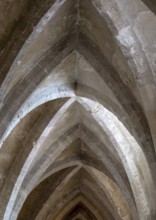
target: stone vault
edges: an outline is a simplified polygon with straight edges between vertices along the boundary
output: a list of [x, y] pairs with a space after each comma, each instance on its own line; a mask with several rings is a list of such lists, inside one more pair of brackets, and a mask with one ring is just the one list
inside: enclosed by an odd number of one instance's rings
[[120, 220], [156, 220], [156, 215], [156, 74], [156, 3], [152, 0], [15, 0], [0, 0], [0, 125], [0, 220]]

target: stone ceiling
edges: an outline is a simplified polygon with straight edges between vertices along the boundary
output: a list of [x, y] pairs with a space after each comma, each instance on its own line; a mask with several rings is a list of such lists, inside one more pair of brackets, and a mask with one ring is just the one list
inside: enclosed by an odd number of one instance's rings
[[14, 0], [0, 0], [0, 7], [0, 112], [0, 220], [126, 220], [156, 220], [156, 215], [156, 110], [156, 5], [155, 0]]

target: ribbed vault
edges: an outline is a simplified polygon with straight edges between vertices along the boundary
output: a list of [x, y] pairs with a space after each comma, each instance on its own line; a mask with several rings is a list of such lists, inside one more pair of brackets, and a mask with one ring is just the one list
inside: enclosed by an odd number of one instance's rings
[[155, 84], [156, 70], [156, 52], [155, 48], [156, 31], [155, 2], [151, 0], [48, 0], [23, 1], [14, 0], [7, 3], [2, 0], [0, 4], [1, 21], [0, 36], [0, 140], [0, 219], [7, 220], [117, 220], [156, 220], [156, 157], [155, 153], [156, 145], [156, 111], [155, 100], [156, 88]]

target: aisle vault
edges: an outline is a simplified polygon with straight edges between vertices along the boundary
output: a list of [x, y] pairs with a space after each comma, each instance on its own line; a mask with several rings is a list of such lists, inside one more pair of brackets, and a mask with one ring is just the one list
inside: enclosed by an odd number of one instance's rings
[[0, 9], [2, 25], [0, 31], [0, 121], [0, 219], [7, 220], [79, 220], [95, 219], [100, 220], [156, 220], [156, 195], [155, 191], [156, 175], [156, 159], [155, 155], [156, 137], [155, 75], [156, 69], [154, 41], [156, 37], [155, 24], [155, 5], [152, 1], [130, 0], [125, 1], [119, 0], [46, 0], [42, 1], [14, 0], [7, 5], [4, 0], [0, 2]]

